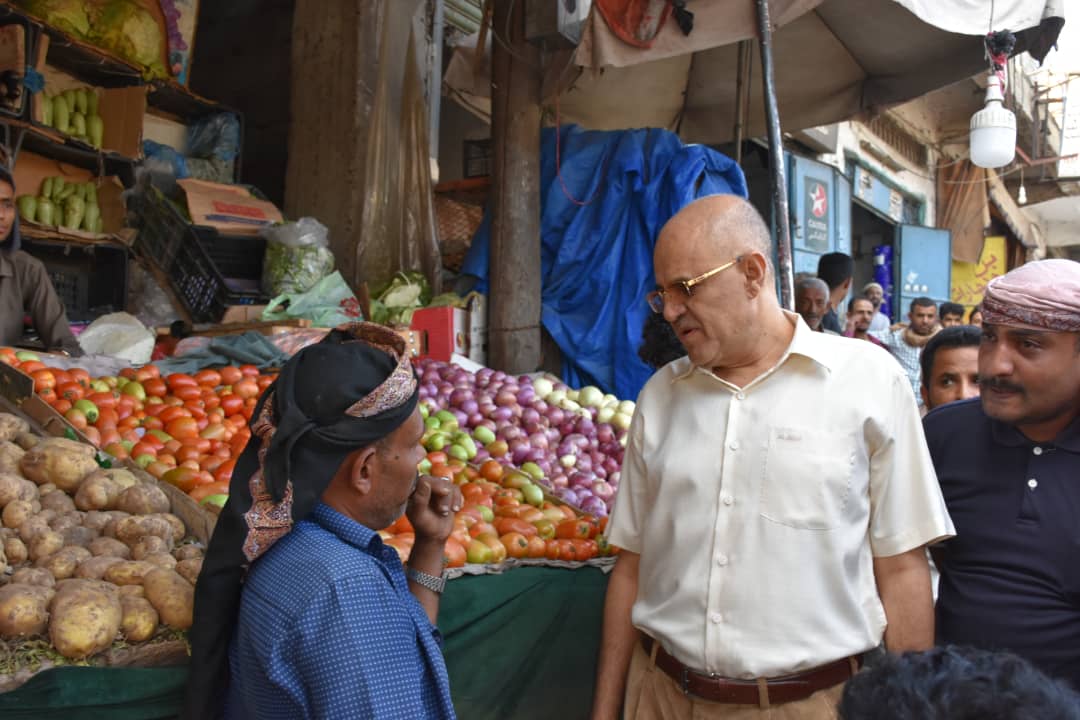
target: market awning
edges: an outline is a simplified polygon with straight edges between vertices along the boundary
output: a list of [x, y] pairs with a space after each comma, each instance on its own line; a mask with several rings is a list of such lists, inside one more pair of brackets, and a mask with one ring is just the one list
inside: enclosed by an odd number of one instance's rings
[[997, 209], [1010, 230], [1025, 248], [1034, 249], [1039, 247], [1041, 237], [1038, 232], [1038, 228], [1027, 216], [1024, 210], [1019, 207], [1004, 183], [994, 170], [987, 170], [987, 184], [989, 199]]
[[[982, 39], [991, 25], [990, 4], [959, 0], [775, 0], [769, 4], [778, 28], [773, 36], [778, 101], [783, 130], [792, 130], [832, 123], [908, 100], [986, 69]], [[614, 0], [596, 3], [572, 62], [580, 71], [560, 97], [560, 119], [595, 129], [662, 127], [676, 129], [686, 142], [721, 143], [733, 140], [739, 41], [756, 37], [754, 2], [693, 2], [694, 29], [685, 36], [671, 17], [661, 24], [649, 48], [637, 47], [620, 40], [600, 11], [601, 5], [666, 5], [645, 0]], [[1064, 22], [1063, 0], [994, 0], [994, 29], [1010, 28], [1018, 37], [1016, 52], [1028, 51], [1040, 60], [1052, 46]], [[471, 110], [483, 116], [490, 83], [473, 78], [472, 51], [458, 51], [447, 73], [446, 83], [453, 94], [466, 98]], [[759, 54], [753, 52], [746, 138], [765, 134]]]

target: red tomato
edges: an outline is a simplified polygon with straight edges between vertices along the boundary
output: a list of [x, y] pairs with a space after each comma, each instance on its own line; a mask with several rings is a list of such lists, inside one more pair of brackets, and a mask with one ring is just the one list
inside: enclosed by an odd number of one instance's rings
[[194, 418], [188, 417], [179, 417], [166, 424], [165, 430], [171, 436], [179, 440], [186, 438], [196, 437], [199, 432], [198, 425]]
[[205, 498], [212, 495], [224, 494], [228, 494], [229, 488], [228, 482], [220, 482], [216, 481], [214, 482], [197, 485], [189, 492], [189, 496], [197, 502], [201, 502]]
[[227, 366], [222, 368], [219, 372], [222, 384], [231, 386], [243, 378], [243, 374], [239, 368], [235, 366]]
[[243, 376], [253, 378], [260, 376], [260, 370], [256, 366], [249, 364], [238, 366]]
[[161, 479], [170, 484], [175, 486], [186, 493], [194, 489], [198, 484], [198, 470], [187, 467], [177, 467], [164, 473]]
[[220, 373], [211, 369], [205, 369], [196, 373], [194, 377], [197, 384], [204, 387], [211, 388], [218, 387], [221, 383], [222, 378]]
[[172, 392], [174, 396], [185, 402], [201, 399], [202, 391], [197, 385], [182, 385], [177, 387], [173, 388]]
[[89, 394], [88, 399], [98, 407], [99, 411], [105, 408], [115, 408], [117, 405], [117, 397], [111, 392], [97, 392]]
[[69, 372], [73, 381], [78, 383], [85, 388], [89, 388], [90, 378], [89, 372], [84, 369], [80, 368], [72, 368]]
[[192, 376], [185, 374], [176, 373], [168, 376], [165, 380], [167, 385], [172, 392], [175, 392], [178, 387], [197, 387], [198, 384]]
[[242, 412], [244, 405], [243, 398], [235, 394], [230, 394], [221, 397], [221, 407], [226, 417], [236, 415]]
[[257, 384], [254, 380], [248, 379], [244, 379], [233, 385], [233, 393], [243, 399], [256, 398], [260, 392]]
[[34, 382], [34, 388], [36, 392], [48, 389], [54, 390], [57, 386], [57, 381], [53, 372], [48, 369], [39, 369], [30, 374]]
[[215, 469], [213, 473], [215, 480], [227, 484], [231, 480], [232, 474], [235, 468], [236, 458], [227, 460]]
[[153, 414], [163, 422], [167, 424], [177, 419], [190, 416], [187, 409], [182, 406], [165, 406], [164, 409]]
[[101, 438], [97, 429], [93, 427], [85, 427], [82, 431], [88, 440], [95, 446], [100, 447], [101, 443]]
[[[62, 398], [57, 398], [53, 392], [53, 400], [50, 404], [56, 412], [63, 414], [67, 413], [73, 406], [70, 400]], [[43, 394], [39, 394], [47, 403], [48, 399]]]
[[157, 378], [150, 378], [143, 382], [143, 387], [145, 392], [148, 397], [165, 397], [168, 392], [168, 388], [164, 380]]
[[521, 533], [512, 532], [503, 535], [499, 538], [501, 543], [506, 549], [508, 557], [515, 558], [522, 558], [527, 557], [529, 546], [529, 542]]

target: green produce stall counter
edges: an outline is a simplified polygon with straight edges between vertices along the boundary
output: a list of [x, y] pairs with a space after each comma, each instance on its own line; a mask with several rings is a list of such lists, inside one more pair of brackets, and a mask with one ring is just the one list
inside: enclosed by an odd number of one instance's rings
[[[571, 569], [521, 566], [498, 575], [464, 576], [449, 582], [441, 606], [439, 626], [444, 635], [444, 649], [457, 716], [462, 720], [547, 720], [554, 717], [570, 720], [587, 717], [592, 697], [607, 575], [594, 566]], [[160, 720], [177, 716], [187, 673], [186, 667], [135, 669], [69, 667], [52, 669], [38, 674], [20, 688], [0, 696], [0, 717], [10, 720]]]

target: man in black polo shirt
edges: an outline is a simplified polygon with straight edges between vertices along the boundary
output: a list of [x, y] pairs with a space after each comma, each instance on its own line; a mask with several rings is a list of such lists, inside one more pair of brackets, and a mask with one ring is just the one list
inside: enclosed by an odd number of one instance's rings
[[927, 440], [957, 536], [931, 549], [941, 576], [937, 613], [937, 642], [1013, 651], [1080, 690], [1080, 263], [1067, 260], [1046, 260], [1025, 265], [989, 283], [983, 306], [983, 334], [979, 354], [980, 398], [945, 405], [931, 412], [924, 421]]

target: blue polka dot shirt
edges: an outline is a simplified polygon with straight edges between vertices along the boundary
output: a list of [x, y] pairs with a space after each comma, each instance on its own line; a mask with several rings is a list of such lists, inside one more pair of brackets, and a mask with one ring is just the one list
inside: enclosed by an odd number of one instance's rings
[[383, 544], [378, 534], [320, 503], [308, 519], [299, 523], [253, 565], [246, 579], [237, 626], [230, 648], [231, 680], [226, 717], [265, 720], [323, 718], [362, 718], [376, 720], [454, 719], [447, 672], [441, 650], [441, 637], [412, 593], [396, 551]]

